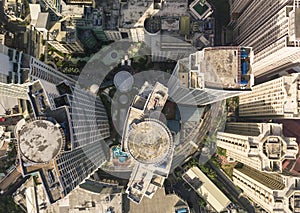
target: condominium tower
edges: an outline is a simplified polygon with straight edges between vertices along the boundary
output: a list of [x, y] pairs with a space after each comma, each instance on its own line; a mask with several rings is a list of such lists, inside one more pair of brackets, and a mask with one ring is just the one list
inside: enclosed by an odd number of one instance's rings
[[169, 96], [177, 103], [189, 105], [204, 105], [212, 103], [250, 91], [254, 81], [252, 74], [252, 65], [253, 53], [251, 48], [247, 47], [212, 47], [208, 48], [205, 48], [190, 55], [189, 57], [178, 60], [177, 64], [168, 83], [169, 92]]
[[295, 138], [288, 138], [283, 135], [282, 124], [270, 123], [254, 123], [234, 122], [230, 122], [226, 124], [225, 132], [217, 132], [217, 146], [226, 149], [226, 154], [228, 158], [242, 163], [260, 171], [273, 172], [282, 172], [282, 164], [284, 160], [295, 160], [298, 153], [298, 145]]
[[257, 204], [266, 211], [270, 213], [277, 212], [282, 212], [289, 213], [300, 212], [299, 204], [300, 202], [300, 177], [281, 175], [283, 174], [267, 174], [254, 169], [245, 165], [233, 169], [233, 183], [243, 190], [243, 194], [250, 198], [255, 204]]
[[243, 117], [259, 119], [265, 119], [288, 118], [299, 118], [300, 112], [300, 73], [294, 73], [287, 76], [284, 76], [264, 83], [254, 86], [253, 87], [251, 92], [246, 93], [239, 96], [239, 115]]
[[17, 93], [15, 97], [19, 99], [23, 110], [24, 119], [20, 120], [15, 129], [15, 136], [18, 141], [18, 155], [23, 175], [25, 176], [35, 172], [39, 173], [49, 200], [52, 203], [67, 195], [69, 193], [104, 163], [109, 157], [109, 151], [104, 139], [110, 136], [109, 127], [106, 111], [101, 100], [87, 88], [82, 88], [71, 78], [59, 72], [47, 65], [30, 56], [23, 57], [23, 84], [12, 84], [0, 83], [0, 95], [8, 95], [7, 91], [11, 90], [12, 92]]
[[232, 19], [231, 26], [233, 27], [234, 41], [237, 45], [251, 46], [254, 52], [253, 73], [256, 76], [260, 76], [267, 73], [288, 67], [293, 64], [300, 62], [300, 50], [299, 46], [300, 36], [300, 32], [298, 28], [300, 19], [300, 14], [299, 1], [284, 0], [278, 1], [258, 1], [238, 3], [243, 1], [234, 1], [231, 6], [232, 14]]

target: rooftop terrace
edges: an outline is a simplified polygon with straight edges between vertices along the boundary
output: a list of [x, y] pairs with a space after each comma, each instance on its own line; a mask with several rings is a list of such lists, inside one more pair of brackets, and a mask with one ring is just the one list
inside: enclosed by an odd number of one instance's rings
[[24, 125], [19, 134], [20, 140], [19, 139], [20, 146], [20, 150], [25, 157], [29, 160], [33, 162], [40, 163], [44, 163], [49, 161], [56, 157], [60, 152], [60, 151], [64, 146], [64, 137], [62, 131], [56, 126], [52, 122], [45, 120], [34, 120]]
[[132, 126], [132, 128], [128, 134], [128, 149], [131, 154], [133, 158], [142, 163], [157, 163], [161, 161], [168, 156], [170, 152], [173, 145], [172, 142], [172, 136], [166, 126], [162, 123], [155, 120], [147, 120]]
[[[204, 74], [205, 83], [206, 87], [212, 87], [219, 88], [217, 87], [237, 89], [242, 86], [249, 87], [252, 83], [250, 76], [251, 72], [251, 65], [252, 61], [251, 50], [250, 48], [232, 47], [214, 47], [212, 48], [206, 48], [190, 56], [190, 63], [191, 69], [199, 72]], [[198, 65], [201, 67], [198, 70]]]
[[144, 0], [140, 1], [136, 0], [128, 0], [128, 2], [121, 5], [120, 20], [120, 27], [128, 28], [137, 27], [143, 27], [145, 19], [150, 17], [156, 15], [164, 17], [180, 17], [186, 15], [187, 15], [187, 1], [183, 0], [179, 0], [175, 1], [176, 0], [169, 1], [163, 5], [161, 9], [154, 9], [154, 4], [153, 0]]

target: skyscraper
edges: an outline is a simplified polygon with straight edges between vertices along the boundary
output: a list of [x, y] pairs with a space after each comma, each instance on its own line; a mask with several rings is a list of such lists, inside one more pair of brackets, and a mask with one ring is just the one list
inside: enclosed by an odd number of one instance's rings
[[152, 198], [157, 189], [162, 186], [170, 171], [174, 148], [173, 136], [170, 130], [164, 122], [161, 112], [168, 98], [168, 88], [158, 82], [153, 86], [146, 81], [144, 85], [135, 97], [128, 111], [122, 137], [122, 149], [131, 155], [131, 157], [136, 161], [126, 190], [129, 199], [138, 204], [140, 203], [144, 196]]
[[254, 86], [253, 87], [251, 92], [246, 93], [239, 96], [239, 115], [243, 117], [259, 119], [263, 119], [290, 118], [299, 118], [300, 112], [300, 98], [299, 94], [300, 88], [300, 73], [294, 73], [287, 76], [284, 76], [264, 83]]
[[1, 63], [0, 72], [0, 82], [7, 83], [21, 83], [21, 64], [23, 53], [14, 49], [6, 47], [0, 43], [0, 65]]
[[298, 28], [300, 17], [299, 1], [284, 0], [280, 1], [252, 1], [248, 5], [245, 1], [244, 10], [238, 10], [237, 0], [231, 5], [232, 13], [233, 11], [232, 18], [236, 20], [231, 22], [233, 28], [234, 40], [237, 45], [251, 46], [254, 52], [253, 73], [256, 76], [260, 76], [269, 72], [275, 71], [289, 66], [294, 63], [299, 63], [300, 53], [299, 43], [300, 37]]
[[24, 118], [16, 126], [15, 130], [18, 141], [18, 155], [22, 170], [22, 174], [25, 176], [37, 171], [40, 175], [48, 197], [51, 203], [65, 196], [69, 193], [104, 163], [109, 157], [109, 151], [104, 139], [110, 136], [109, 127], [106, 111], [100, 98], [87, 89], [82, 87], [74, 80], [32, 57], [27, 56], [23, 58], [22, 65], [24, 84], [0, 84], [1, 91], [1, 95], [12, 96], [19, 98], [22, 102], [21, 108], [25, 109]]
[[299, 177], [282, 175], [283, 174], [267, 174], [251, 168], [245, 165], [240, 167], [233, 170], [233, 180], [234, 184], [241, 188], [244, 194], [252, 200], [267, 212], [287, 212], [285, 213], [299, 212], [300, 210], [299, 206], [300, 198], [300, 179]]
[[233, 97], [251, 90], [254, 80], [252, 77], [252, 65], [253, 53], [251, 48], [247, 47], [213, 47], [209, 48], [205, 48], [201, 51], [192, 54], [187, 58], [182, 59], [178, 61], [176, 66], [168, 83], [169, 91], [169, 96], [177, 103], [189, 105], [204, 105], [220, 101], [230, 97]]
[[258, 170], [268, 172], [282, 172], [282, 165], [284, 160], [296, 160], [298, 152], [298, 145], [295, 138], [288, 138], [283, 135], [282, 124], [270, 123], [254, 123], [234, 122], [230, 122], [226, 124], [225, 132], [217, 132], [217, 146], [226, 149], [226, 156], [232, 160], [235, 160]]
[[[287, 5], [292, 5], [293, 0], [283, 0], [277, 1], [279, 0], [262, 1], [258, 0], [250, 1], [243, 1], [233, 0], [231, 4], [230, 9], [232, 17], [232, 21], [231, 24], [233, 28], [234, 42], [237, 44], [242, 45], [245, 40], [250, 37], [256, 37], [260, 35], [255, 33], [265, 24], [263, 23], [268, 23], [273, 16], [281, 9]], [[263, 29], [268, 30], [268, 27]], [[255, 34], [257, 36], [252, 36]], [[271, 25], [268, 26], [271, 27]]]

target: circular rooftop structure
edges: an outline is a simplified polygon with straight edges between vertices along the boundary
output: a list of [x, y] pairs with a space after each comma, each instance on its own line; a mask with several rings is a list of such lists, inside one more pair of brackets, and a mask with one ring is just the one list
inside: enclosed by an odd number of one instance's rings
[[46, 163], [58, 156], [64, 145], [65, 139], [62, 131], [53, 122], [46, 120], [35, 120], [29, 122], [24, 125], [19, 133], [19, 147], [20, 151], [24, 157], [30, 161], [37, 163]]
[[158, 17], [152, 17], [150, 18], [146, 18], [144, 22], [144, 29], [150, 34], [157, 34], [161, 29], [161, 19]]
[[134, 78], [133, 77], [129, 72], [125, 71], [120, 71], [114, 76], [114, 80], [113, 80], [116, 87], [116, 88], [122, 92], [126, 92], [130, 91], [134, 82]]
[[162, 163], [162, 161], [167, 159], [168, 156], [172, 153], [173, 143], [171, 132], [169, 130], [166, 125], [159, 121], [154, 119], [147, 119], [147, 120], [131, 126], [132, 127], [129, 131], [127, 141], [127, 147], [129, 152], [134, 159], [141, 163], [148, 164], [153, 164]]

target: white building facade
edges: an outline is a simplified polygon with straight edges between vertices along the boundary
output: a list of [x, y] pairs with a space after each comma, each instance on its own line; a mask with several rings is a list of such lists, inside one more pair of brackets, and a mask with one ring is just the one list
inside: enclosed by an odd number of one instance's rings
[[226, 128], [224, 132], [218, 132], [217, 137], [217, 146], [226, 149], [226, 154], [228, 158], [242, 163], [260, 171], [271, 172], [282, 172], [282, 164], [284, 160], [295, 160], [298, 153], [298, 145], [295, 138], [288, 138], [283, 135], [282, 124], [270, 123], [254, 123], [232, 122], [226, 123]]
[[287, 76], [285, 76], [263, 83], [252, 87], [252, 91], [239, 96], [239, 115], [243, 117], [261, 119], [270, 118], [268, 119], [277, 118], [299, 118], [300, 112], [300, 73], [294, 73]]

